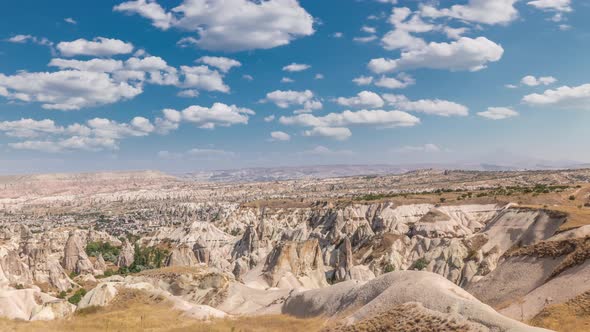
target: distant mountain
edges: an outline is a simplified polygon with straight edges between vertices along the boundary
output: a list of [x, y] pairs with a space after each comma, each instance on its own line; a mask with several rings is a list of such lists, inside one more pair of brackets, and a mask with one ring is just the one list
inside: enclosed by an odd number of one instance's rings
[[359, 176], [373, 176], [399, 174], [422, 169], [441, 169], [484, 171], [503, 171], [536, 170], [571, 169], [588, 168], [590, 165], [586, 164], [563, 162], [525, 162], [505, 165], [490, 163], [422, 164], [392, 165], [326, 165], [291, 167], [252, 168], [225, 170], [199, 171], [173, 175], [181, 179], [200, 182], [223, 182], [227, 183], [246, 182], [262, 182], [307, 179], [320, 179]]
[[258, 168], [252, 168], [229, 170], [201, 171], [176, 175], [178, 178], [203, 182], [251, 182], [274, 181], [319, 178], [317, 179], [369, 175], [399, 174], [416, 169], [391, 165], [320, 165], [318, 166], [286, 167]]

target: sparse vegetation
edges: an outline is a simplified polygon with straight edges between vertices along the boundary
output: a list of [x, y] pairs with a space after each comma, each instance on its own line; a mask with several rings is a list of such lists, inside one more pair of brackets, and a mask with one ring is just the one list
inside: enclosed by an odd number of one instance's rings
[[89, 242], [86, 247], [86, 255], [93, 257], [98, 257], [101, 253], [104, 260], [109, 262], [116, 263], [117, 258], [120, 252], [120, 248], [114, 246], [107, 242]]
[[424, 258], [419, 258], [414, 264], [414, 269], [418, 270], [422, 270], [426, 268], [427, 267], [429, 262]]
[[82, 288], [78, 290], [72, 296], [68, 298], [68, 302], [72, 303], [72, 304], [76, 305], [79, 303], [86, 293], [86, 289]]

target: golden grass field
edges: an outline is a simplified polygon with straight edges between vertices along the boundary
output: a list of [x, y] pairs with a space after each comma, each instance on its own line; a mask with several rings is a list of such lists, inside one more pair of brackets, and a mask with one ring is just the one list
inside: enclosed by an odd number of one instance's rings
[[133, 332], [137, 331], [162, 332], [179, 332], [183, 331], [200, 332], [254, 332], [288, 331], [301, 332], [311, 332], [320, 331], [325, 324], [323, 320], [317, 319], [310, 319], [304, 320], [282, 315], [251, 317], [243, 317], [228, 319], [216, 319], [206, 322], [185, 317], [180, 311], [173, 310], [168, 302], [161, 299], [150, 297], [140, 292], [126, 291], [115, 299], [113, 304], [105, 308], [92, 307], [78, 312], [70, 318], [63, 320], [30, 322], [0, 319], [0, 331], [23, 332]]

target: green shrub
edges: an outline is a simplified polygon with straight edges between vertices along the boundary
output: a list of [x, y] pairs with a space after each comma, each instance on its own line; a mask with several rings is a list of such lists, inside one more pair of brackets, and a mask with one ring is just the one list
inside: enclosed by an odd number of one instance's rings
[[390, 263], [386, 265], [383, 270], [384, 273], [389, 273], [395, 271], [395, 266], [391, 265], [393, 264], [390, 264]]
[[414, 263], [414, 269], [421, 270], [422, 270], [427, 267], [428, 263], [429, 262], [425, 260], [427, 259], [421, 258]]
[[67, 295], [68, 294], [64, 291], [61, 291], [58, 295], [57, 297], [61, 299], [65, 299]]
[[573, 195], [571, 195], [570, 197], [569, 195], [569, 200], [573, 201], [577, 198]]
[[79, 305], [78, 304], [84, 296], [86, 294], [86, 290], [82, 288], [78, 290], [72, 296], [68, 298], [68, 302], [69, 302], [75, 305]]
[[117, 258], [120, 252], [120, 248], [114, 246], [107, 242], [89, 242], [86, 247], [86, 255], [93, 257], [98, 257], [101, 253], [104, 259], [104, 260], [109, 262], [116, 263]]

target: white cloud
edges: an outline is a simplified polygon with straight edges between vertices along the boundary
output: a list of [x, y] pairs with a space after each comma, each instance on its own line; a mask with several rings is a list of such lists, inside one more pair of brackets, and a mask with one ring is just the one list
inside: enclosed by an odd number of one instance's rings
[[130, 99], [142, 93], [142, 88], [138, 86], [133, 86], [125, 82], [117, 82], [105, 73], [71, 70], [50, 73], [46, 72], [33, 73], [21, 72], [11, 76], [0, 74], [0, 94], [8, 99], [29, 102], [41, 102], [44, 109], [77, 110], [81, 108], [114, 103], [121, 100]]
[[415, 153], [417, 152], [422, 153], [426, 152], [427, 153], [433, 153], [440, 152], [441, 148], [435, 144], [429, 143], [426, 144], [418, 146], [405, 146], [391, 150], [394, 152], [399, 153]]
[[374, 78], [369, 76], [360, 76], [352, 80], [354, 83], [360, 86], [370, 85], [373, 81]]
[[[57, 126], [53, 120], [47, 119], [43, 120], [23, 119], [16, 121], [10, 121], [0, 122], [0, 132], [4, 132], [8, 136], [30, 139], [22, 142], [11, 143], [7, 145], [13, 149], [32, 150], [52, 153], [77, 150], [98, 151], [106, 149], [118, 149], [119, 140], [129, 137], [147, 136], [155, 131], [155, 127], [148, 119], [141, 117], [134, 117], [130, 123], [119, 123], [109, 119], [97, 118], [92, 119], [83, 124], [75, 123], [68, 126]], [[43, 140], [29, 140], [41, 136]]]
[[313, 24], [313, 17], [302, 8], [297, 0], [272, 0], [257, 2], [246, 0], [185, 0], [178, 6], [168, 12], [154, 0], [137, 0], [125, 2], [114, 7], [115, 11], [138, 14], [152, 21], [153, 26], [163, 29], [174, 27], [187, 31], [193, 31], [198, 34], [198, 38], [194, 38], [194, 43], [199, 47], [210, 50], [229, 51], [237, 51], [259, 49], [267, 49], [288, 44], [293, 40], [300, 37], [310, 36], [314, 33]]
[[53, 46], [53, 42], [52, 42], [46, 38], [42, 37], [38, 37], [30, 35], [25, 35], [19, 34], [21, 35], [16, 35], [6, 40], [9, 42], [14, 43], [25, 43], [30, 42], [38, 45], [47, 46], [51, 48], [51, 50]]
[[446, 35], [448, 38], [457, 40], [461, 38], [469, 29], [465, 27], [457, 28], [453, 28], [448, 26], [444, 26], [446, 27], [443, 27], [443, 31]]
[[376, 32], [376, 28], [367, 26], [363, 26], [361, 29], [361, 31], [371, 34], [375, 34]]
[[506, 84], [505, 87], [509, 89], [514, 89], [518, 88], [518, 86], [513, 84]]
[[254, 80], [253, 76], [246, 74], [242, 76], [242, 78], [248, 81], [252, 81]]
[[406, 75], [400, 75], [396, 78], [383, 76], [375, 82], [375, 86], [390, 89], [400, 89], [405, 88], [416, 83], [412, 76]]
[[214, 103], [211, 108], [193, 105], [181, 111], [177, 111], [172, 109], [167, 109], [163, 110], [163, 118], [156, 119], [156, 125], [160, 132], [165, 133], [173, 129], [176, 129], [181, 122], [189, 122], [205, 129], [213, 129], [218, 126], [226, 127], [238, 124], [247, 124], [250, 116], [256, 113], [248, 108], [240, 108], [234, 105], [230, 106], [222, 103]]
[[298, 154], [304, 155], [325, 156], [331, 157], [334, 156], [350, 156], [354, 154], [352, 151], [348, 150], [333, 150], [324, 146], [317, 146], [313, 148], [314, 149], [304, 151]]
[[312, 67], [311, 66], [306, 64], [305, 64], [292, 63], [288, 65], [283, 67], [282, 70], [284, 71], [293, 72], [297, 72], [304, 71]]
[[448, 43], [443, 42], [441, 43], [432, 42], [423, 48], [402, 52], [401, 57], [397, 60], [380, 58], [371, 60], [369, 64], [369, 69], [376, 73], [384, 73], [419, 68], [443, 69], [454, 70], [465, 70], [476, 71], [485, 68], [488, 62], [495, 62], [500, 60], [504, 51], [502, 47], [484, 37], [473, 38], [463, 37], [458, 40]]
[[448, 17], [475, 23], [481, 23], [490, 25], [503, 24], [507, 24], [518, 18], [518, 12], [514, 5], [518, 0], [469, 0], [467, 4], [463, 5], [454, 5], [449, 8], [438, 9], [430, 5], [421, 6], [421, 16], [433, 18]]
[[49, 119], [42, 120], [24, 119], [14, 121], [6, 121], [0, 122], [0, 131], [5, 133], [7, 136], [23, 138], [32, 138], [47, 134], [59, 134], [64, 132], [65, 128], [56, 125], [54, 121]]
[[521, 79], [521, 83], [525, 85], [530, 86], [549, 85], [554, 83], [558, 80], [551, 76], [549, 76], [541, 77], [537, 78], [531, 75], [527, 75]]
[[226, 73], [234, 67], [239, 67], [242, 65], [239, 61], [225, 57], [203, 56], [196, 61], [202, 63], [203, 63], [213, 67], [217, 68], [223, 72]]
[[338, 140], [345, 140], [352, 136], [350, 129], [343, 127], [315, 127], [310, 130], [306, 130], [303, 134], [308, 137], [315, 136], [327, 137], [332, 138]]
[[292, 79], [287, 77], [283, 77], [280, 82], [283, 83], [292, 83], [295, 81]]
[[523, 97], [523, 102], [532, 106], [551, 106], [566, 109], [575, 109], [590, 110], [590, 84], [585, 84], [575, 87], [563, 86], [556, 89], [548, 90], [540, 94], [536, 93], [527, 95]]
[[264, 121], [266, 122], [270, 122], [274, 121], [275, 117], [275, 115], [271, 115], [264, 117]]
[[396, 29], [388, 32], [381, 40], [383, 46], [386, 50], [407, 49], [418, 49], [423, 48], [427, 45], [422, 38], [416, 37], [412, 35], [408, 32], [400, 29]]
[[57, 49], [63, 56], [71, 57], [80, 55], [93, 56], [109, 56], [121, 54], [128, 54], [132, 52], [134, 48], [131, 43], [127, 43], [117, 39], [112, 39], [101, 37], [97, 37], [91, 41], [84, 39], [79, 39], [69, 42], [61, 42], [56, 45]]
[[319, 80], [321, 80], [325, 78], [323, 74], [319, 73], [315, 75], [314, 78], [314, 79]]
[[140, 14], [139, 15], [148, 19], [152, 20], [152, 24], [156, 27], [162, 29], [166, 29], [170, 28], [173, 20], [172, 13], [166, 13], [164, 9], [157, 3], [153, 0], [138, 0], [134, 1], [130, 1], [122, 3], [114, 7], [115, 11]]
[[290, 90], [284, 91], [280, 90], [276, 90], [267, 94], [264, 101], [268, 101], [273, 103], [281, 108], [287, 108], [293, 105], [302, 105], [307, 102], [312, 100], [314, 96], [313, 92], [309, 90], [301, 91], [296, 91]]
[[450, 101], [438, 99], [424, 99], [413, 101], [402, 95], [384, 94], [383, 97], [390, 105], [393, 105], [403, 111], [416, 112], [446, 117], [453, 116], [467, 116], [469, 112], [468, 108], [466, 106]]
[[198, 90], [192, 89], [186, 89], [188, 90], [183, 90], [177, 93], [177, 96], [187, 98], [195, 98], [199, 96], [199, 94]]
[[344, 127], [352, 125], [372, 125], [382, 127], [409, 127], [414, 126], [420, 123], [420, 119], [408, 113], [400, 111], [369, 110], [351, 111], [347, 110], [341, 113], [330, 113], [324, 116], [317, 116], [310, 114], [301, 114], [289, 117], [283, 116], [279, 119], [280, 123], [287, 125], [295, 125], [311, 127]]
[[353, 41], [361, 43], [367, 43], [373, 41], [377, 39], [377, 36], [375, 35], [370, 35], [372, 36], [361, 37], [357, 37], [353, 38]]
[[208, 91], [218, 91], [228, 93], [231, 89], [223, 82], [223, 76], [218, 71], [212, 70], [206, 66], [181, 66], [181, 73], [184, 78], [184, 80], [180, 86], [187, 88], [196, 88]]
[[541, 10], [551, 10], [561, 12], [572, 12], [571, 4], [571, 0], [536, 0], [527, 2], [527, 4]]
[[291, 138], [292, 137], [288, 134], [284, 132], [280, 131], [272, 131], [270, 135], [273, 141], [289, 141]]
[[70, 17], [66, 18], [63, 20], [67, 23], [75, 25], [77, 24], [77, 21], [74, 19]]
[[124, 66], [123, 61], [111, 59], [93, 59], [86, 61], [68, 59], [54, 58], [50, 62], [47, 66], [56, 67], [63, 69], [74, 69], [82, 71], [99, 72], [104, 72], [111, 73], [120, 70], [122, 70]]
[[519, 113], [510, 108], [506, 107], [488, 107], [487, 111], [480, 112], [476, 113], [480, 116], [493, 120], [499, 120], [506, 119], [512, 117], [518, 116], [520, 114]]
[[341, 38], [345, 35], [341, 32], [335, 32], [333, 35], [334, 38]]
[[373, 92], [369, 91], [360, 91], [356, 96], [348, 98], [342, 97], [337, 98], [336, 101], [339, 104], [345, 106], [359, 108], [378, 108], [383, 106], [384, 102], [382, 98], [377, 94]]
[[166, 150], [158, 152], [158, 157], [162, 159], [169, 159], [173, 160], [178, 159], [201, 160], [212, 160], [232, 158], [236, 156], [236, 153], [229, 151], [222, 150], [216, 149], [211, 149], [196, 148], [183, 152], [171, 152]]

